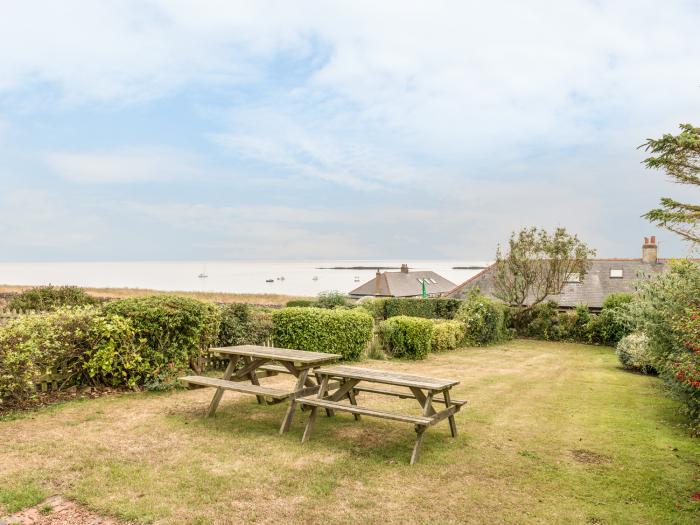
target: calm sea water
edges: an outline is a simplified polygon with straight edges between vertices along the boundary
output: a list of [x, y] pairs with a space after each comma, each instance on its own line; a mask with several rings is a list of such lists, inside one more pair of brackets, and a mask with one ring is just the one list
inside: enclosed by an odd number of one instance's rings
[[[412, 270], [432, 270], [458, 285], [479, 270], [454, 270], [453, 266], [467, 266], [486, 265], [484, 261], [470, 262], [460, 261], [366, 261], [285, 261], [133, 262], [71, 262], [49, 263], [0, 263], [0, 283], [38, 285], [48, 284], [93, 287], [122, 287], [167, 290], [207, 291], [246, 293], [271, 293], [314, 296], [323, 291], [334, 290], [346, 293], [375, 276], [376, 266], [399, 267], [402, 262], [407, 262]], [[364, 266], [374, 268], [366, 270], [352, 270], [320, 269], [338, 266]], [[207, 274], [207, 278], [198, 278], [201, 273]], [[271, 284], [265, 281], [273, 278]]]

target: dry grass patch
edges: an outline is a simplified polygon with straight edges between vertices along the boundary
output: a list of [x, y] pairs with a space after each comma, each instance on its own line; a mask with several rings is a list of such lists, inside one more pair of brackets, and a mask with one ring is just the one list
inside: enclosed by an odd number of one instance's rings
[[[700, 448], [682, 429], [675, 404], [662, 394], [658, 379], [622, 372], [611, 349], [568, 344], [516, 341], [499, 346], [430, 356], [424, 362], [368, 361], [363, 366], [459, 379], [453, 397], [470, 401], [457, 416], [459, 438], [451, 439], [447, 423], [431, 428], [427, 434], [420, 463], [411, 468], [407, 463], [415, 435], [410, 425], [364, 417], [357, 423], [350, 414], [337, 414], [335, 418], [319, 417], [312, 439], [302, 446], [299, 441], [308, 415], [297, 412], [290, 434], [280, 436], [277, 432], [287, 405], [260, 407], [252, 397], [227, 392], [215, 419], [203, 418], [213, 391], [206, 389], [159, 394], [139, 393], [68, 403], [0, 422], [0, 513], [36, 503], [50, 493], [61, 493], [99, 513], [141, 523], [356, 523], [360, 516], [363, 523], [697, 523], [700, 505], [691, 498], [699, 487]], [[361, 403], [388, 409], [418, 407], [417, 402], [362, 393]], [[273, 384], [291, 380], [286, 375], [268, 379]]]

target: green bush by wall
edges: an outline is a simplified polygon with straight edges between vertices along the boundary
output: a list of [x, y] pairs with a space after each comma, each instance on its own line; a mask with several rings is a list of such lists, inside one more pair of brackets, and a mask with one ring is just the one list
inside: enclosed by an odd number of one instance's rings
[[190, 364], [194, 369], [196, 360], [208, 348], [215, 345], [218, 339], [221, 315], [220, 310], [216, 305], [189, 298], [167, 295], [158, 295], [123, 299], [108, 303], [104, 307], [105, 313], [119, 315], [130, 320], [138, 337], [144, 340], [149, 351], [143, 356], [151, 370], [159, 371], [166, 367], [181, 368]]
[[642, 333], [633, 333], [622, 338], [618, 343], [616, 349], [616, 353], [620, 361], [624, 368], [647, 374], [655, 373], [654, 356], [649, 345], [649, 339]]
[[443, 298], [388, 298], [384, 300], [384, 313], [383, 318], [386, 319], [397, 316], [404, 316], [419, 317], [433, 319], [453, 319], [462, 301], [457, 299]]
[[311, 351], [342, 354], [344, 360], [354, 360], [358, 359], [371, 340], [373, 327], [372, 317], [366, 312], [360, 309], [328, 309], [309, 307], [292, 307], [276, 311], [272, 313], [273, 330], [275, 346]]
[[385, 350], [395, 357], [411, 359], [424, 359], [430, 351], [433, 331], [433, 324], [431, 320], [418, 317], [400, 316], [394, 316], [380, 323], [379, 332], [380, 339]]

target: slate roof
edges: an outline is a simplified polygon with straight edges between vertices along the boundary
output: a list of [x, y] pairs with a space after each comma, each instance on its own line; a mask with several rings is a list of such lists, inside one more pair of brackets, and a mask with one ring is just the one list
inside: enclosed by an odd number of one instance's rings
[[378, 272], [377, 276], [353, 290], [348, 295], [357, 297], [366, 296], [407, 297], [422, 296], [422, 286], [419, 280], [426, 279], [426, 290], [429, 296], [443, 295], [454, 289], [456, 285], [433, 271], [414, 271], [404, 272], [400, 271], [390, 272]]
[[[588, 272], [582, 282], [566, 283], [563, 288], [561, 294], [549, 296], [546, 300], [553, 300], [563, 307], [574, 307], [580, 304], [586, 304], [591, 308], [598, 309], [602, 307], [603, 302], [608, 295], [619, 292], [633, 292], [635, 284], [638, 280], [650, 277], [666, 270], [668, 266], [668, 259], [659, 259], [654, 263], [643, 262], [642, 259], [594, 259]], [[454, 298], [465, 298], [471, 289], [478, 287], [481, 293], [493, 297], [494, 288], [492, 279], [495, 269], [495, 265], [491, 265], [452, 290], [447, 295]], [[622, 270], [622, 278], [611, 277], [610, 270]]]

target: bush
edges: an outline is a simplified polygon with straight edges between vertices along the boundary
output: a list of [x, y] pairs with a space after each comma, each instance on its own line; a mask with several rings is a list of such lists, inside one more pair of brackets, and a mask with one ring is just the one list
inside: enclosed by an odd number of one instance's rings
[[502, 303], [481, 295], [473, 294], [460, 305], [454, 319], [465, 324], [465, 332], [464, 343], [475, 346], [482, 346], [498, 342], [508, 338], [509, 334], [505, 324], [506, 316], [505, 312], [506, 308]]
[[388, 298], [384, 300], [384, 313], [383, 318], [388, 319], [392, 317], [404, 315], [405, 316], [419, 317], [433, 319], [453, 319], [462, 301], [457, 299], [443, 298]]
[[386, 318], [385, 313], [386, 315], [385, 307], [387, 299], [383, 298], [378, 298], [364, 297], [357, 302], [356, 307], [366, 311], [376, 320], [382, 320]]
[[311, 351], [341, 354], [344, 360], [357, 360], [372, 339], [373, 321], [370, 315], [361, 309], [354, 309], [350, 310], [338, 309], [333, 310], [320, 308], [291, 307], [273, 312], [272, 317], [275, 346]]
[[246, 344], [250, 330], [249, 326], [250, 322], [250, 307], [246, 304], [231, 303], [220, 306], [220, 314], [221, 318], [218, 336], [217, 346], [232, 346]]
[[452, 350], [457, 349], [464, 339], [466, 328], [463, 322], [452, 320], [439, 320], [434, 322], [431, 344], [432, 351], [437, 352]]
[[598, 321], [595, 332], [592, 335], [592, 340], [601, 344], [615, 346], [622, 338], [630, 333], [630, 328], [626, 320], [626, 313], [633, 298], [632, 294], [626, 293], [616, 293], [608, 296], [603, 303], [601, 312], [598, 317]]
[[274, 328], [272, 312], [268, 310], [260, 309], [252, 309], [249, 315], [249, 319], [247, 328], [248, 332], [243, 344], [247, 344], [262, 345], [270, 343], [274, 335]]
[[21, 316], [0, 330], [0, 398], [16, 402], [21, 402], [33, 396], [33, 382], [48, 371], [59, 371], [63, 377], [62, 386], [81, 384], [135, 385], [143, 381], [148, 373], [141, 356], [142, 348], [129, 321], [117, 315], [101, 313], [97, 308], [88, 306], [76, 308], [64, 307], [48, 312]]
[[316, 302], [313, 300], [298, 299], [300, 300], [291, 300], [286, 303], [286, 307], [307, 307], [316, 306]]
[[616, 353], [620, 361], [624, 368], [637, 371], [646, 374], [650, 374], [655, 372], [654, 357], [649, 345], [649, 341], [646, 335], [642, 333], [634, 333], [623, 337], [618, 343], [616, 349]]
[[123, 299], [106, 304], [104, 308], [105, 313], [119, 315], [131, 321], [138, 337], [145, 342], [147, 350], [143, 355], [151, 375], [159, 376], [171, 369], [183, 368], [188, 364], [196, 370], [198, 358], [207, 349], [216, 343], [219, 335], [220, 311], [216, 305], [189, 298], [167, 295], [158, 295]]
[[347, 299], [344, 295], [337, 291], [326, 291], [319, 294], [317, 299], [315, 305], [320, 308], [332, 309], [338, 307], [347, 307], [349, 304]]
[[81, 306], [97, 304], [99, 300], [88, 295], [83, 289], [73, 286], [53, 287], [55, 286], [45, 286], [29, 289], [11, 298], [7, 305], [11, 309], [21, 311], [45, 311], [62, 306]]
[[394, 316], [379, 324], [379, 333], [380, 339], [386, 351], [395, 357], [413, 359], [424, 359], [430, 351], [433, 331], [433, 322], [427, 319], [405, 316]]

